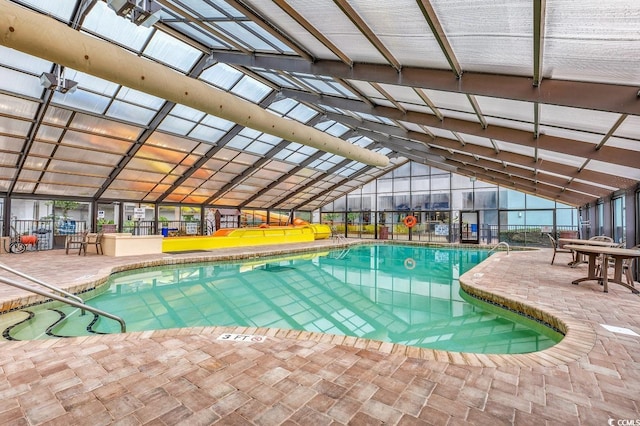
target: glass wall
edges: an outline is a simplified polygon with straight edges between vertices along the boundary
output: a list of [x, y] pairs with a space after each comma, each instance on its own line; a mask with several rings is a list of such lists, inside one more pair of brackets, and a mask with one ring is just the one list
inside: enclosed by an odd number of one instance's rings
[[531, 246], [549, 246], [548, 233], [558, 236], [560, 232], [578, 233], [579, 225], [577, 208], [480, 181], [417, 163], [410, 162], [321, 208], [320, 221], [332, 225], [335, 232], [348, 237], [440, 242], [460, 242], [460, 222], [463, 212], [478, 212], [478, 236], [480, 244], [493, 244], [504, 241], [514, 245]]
[[613, 230], [613, 238], [616, 242], [625, 244], [626, 229], [625, 222], [625, 199], [624, 195], [616, 197], [612, 201], [612, 208]]

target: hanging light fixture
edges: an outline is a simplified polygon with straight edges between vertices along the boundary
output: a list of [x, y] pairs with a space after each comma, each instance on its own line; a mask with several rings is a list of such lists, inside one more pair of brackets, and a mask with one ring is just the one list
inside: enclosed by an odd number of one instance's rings
[[118, 16], [129, 17], [134, 24], [145, 27], [150, 27], [160, 19], [161, 6], [156, 2], [152, 0], [107, 0], [107, 3], [110, 8], [115, 11]]
[[70, 93], [68, 94], [74, 93], [77, 89], [78, 83], [72, 80], [66, 79], [64, 76], [64, 72], [59, 65], [57, 68], [57, 73], [42, 73], [39, 78], [40, 80], [40, 84], [45, 88], [53, 91], [57, 91], [63, 94]]

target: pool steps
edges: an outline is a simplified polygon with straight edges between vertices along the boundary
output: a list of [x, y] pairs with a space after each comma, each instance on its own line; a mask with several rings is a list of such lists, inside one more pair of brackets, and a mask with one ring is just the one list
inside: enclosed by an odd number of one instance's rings
[[20, 341], [64, 337], [74, 337], [98, 334], [93, 328], [97, 318], [94, 314], [88, 313], [81, 315], [79, 309], [69, 306], [45, 308], [39, 306], [35, 309], [25, 309], [8, 313], [1, 316], [0, 327], [1, 332], [0, 341], [16, 340]]

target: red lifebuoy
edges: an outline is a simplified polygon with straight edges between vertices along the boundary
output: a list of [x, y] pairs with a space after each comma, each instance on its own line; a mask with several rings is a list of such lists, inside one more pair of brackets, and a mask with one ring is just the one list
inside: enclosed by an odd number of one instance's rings
[[406, 216], [403, 220], [404, 224], [409, 228], [411, 228], [416, 225], [417, 221], [417, 220], [414, 216], [408, 215], [410, 216]]

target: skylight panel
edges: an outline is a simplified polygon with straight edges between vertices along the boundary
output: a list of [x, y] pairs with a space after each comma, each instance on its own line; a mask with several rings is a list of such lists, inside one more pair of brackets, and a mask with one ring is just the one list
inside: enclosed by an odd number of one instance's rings
[[254, 153], [261, 155], [263, 155], [270, 151], [273, 147], [272, 145], [256, 140], [250, 144], [250, 145], [243, 149], [246, 151]]
[[606, 146], [612, 147], [616, 147], [631, 150], [636, 152], [640, 151], [640, 141], [627, 139], [625, 138], [611, 137], [606, 141]]
[[226, 145], [227, 147], [231, 148], [235, 148], [239, 150], [244, 150], [251, 142], [252, 144], [252, 139], [245, 137], [241, 135], [237, 135], [231, 139]]
[[27, 135], [31, 126], [31, 121], [26, 121], [8, 118], [9, 117], [0, 117], [0, 132], [8, 135], [23, 136]]
[[282, 159], [290, 162], [299, 164], [308, 159], [309, 156], [299, 152], [295, 152], [293, 153], [287, 157]]
[[84, 73], [68, 68], [64, 70], [65, 78], [78, 82], [78, 87], [86, 90], [110, 97], [114, 95], [120, 86], [119, 85], [103, 79]]
[[208, 115], [202, 119], [201, 123], [206, 125], [210, 127], [215, 127], [216, 129], [227, 130], [231, 130], [231, 128], [237, 124], [233, 122], [226, 120], [223, 118], [217, 117], [214, 115]]
[[[187, 10], [198, 15], [211, 19], [226, 18], [227, 14], [215, 7], [209, 2], [200, 0], [199, 0], [181, 0]], [[232, 8], [228, 8], [229, 12], [233, 12], [240, 14]], [[241, 17], [243, 15], [238, 15]]]
[[124, 121], [128, 121], [147, 126], [156, 114], [156, 111], [141, 107], [128, 103], [115, 100], [112, 103], [106, 113], [107, 116], [113, 117]]
[[194, 128], [196, 124], [194, 122], [186, 120], [170, 115], [168, 115], [162, 122], [158, 127], [158, 129], [177, 134], [185, 136]]
[[595, 160], [591, 160], [584, 169], [592, 170], [604, 173], [612, 173], [615, 169], [615, 175], [623, 178], [632, 179], [637, 181], [640, 180], [640, 168], [634, 168]]
[[475, 98], [484, 116], [492, 116], [522, 121], [530, 122], [534, 122], [534, 104], [530, 102], [517, 101], [506, 99], [481, 96], [476, 96]]
[[141, 106], [143, 106], [154, 109], [158, 109], [161, 108], [165, 101], [165, 100], [127, 87], [121, 86], [117, 96], [118, 99]]
[[271, 72], [263, 71], [259, 71], [258, 74], [262, 76], [268, 80], [272, 82], [279, 87], [289, 88], [302, 90], [304, 88], [300, 85], [296, 85], [291, 79], [286, 79], [275, 73]]
[[533, 65], [533, 7], [529, 1], [507, 1], [485, 2], [480, 8], [476, 2], [441, 0], [432, 0], [431, 3], [455, 54], [459, 62], [464, 65], [465, 70], [494, 73], [509, 73], [521, 75], [530, 75]]
[[599, 143], [602, 139], [603, 135], [595, 133], [590, 133], [560, 128], [541, 125], [540, 130], [541, 134], [576, 140], [587, 142], [595, 144]]
[[283, 139], [279, 137], [267, 134], [268, 133], [262, 133], [258, 138], [258, 140], [263, 141], [261, 142], [267, 143], [273, 146], [275, 146], [279, 144]]
[[631, 138], [638, 140], [640, 140], [640, 116], [633, 116], [631, 115], [626, 117], [626, 118], [614, 133], [615, 136]]
[[0, 68], [0, 89], [8, 92], [32, 98], [40, 98], [44, 89], [40, 86], [39, 78], [31, 75], [1, 67]]
[[636, 85], [640, 83], [640, 76], [637, 68], [638, 46], [640, 39], [638, 31], [638, 3], [634, 0], [622, 0], [602, 2], [595, 0], [586, 0], [576, 3], [570, 0], [557, 0], [547, 5], [545, 22], [544, 73], [558, 79], [564, 79], [588, 81], [600, 81], [628, 85]]
[[209, 144], [215, 144], [228, 132], [203, 125], [198, 125], [189, 133], [189, 137], [190, 137], [204, 141]]
[[39, 76], [42, 72], [49, 71], [52, 66], [52, 62], [44, 60], [4, 46], [0, 46], [0, 64], [2, 64], [15, 69], [24, 71], [26, 73], [31, 73]]
[[211, 46], [212, 49], [218, 48], [222, 48], [227, 49], [230, 47], [228, 44], [217, 38], [211, 33], [206, 31], [198, 26], [196, 26], [193, 24], [178, 22], [173, 22], [169, 25], [173, 27], [178, 31], [188, 36], [202, 44], [207, 46]]
[[[117, 15], [107, 6], [107, 2], [97, 1], [94, 5], [84, 21], [82, 28], [101, 37], [115, 42], [136, 52], [140, 52], [153, 32], [154, 28], [147, 28], [143, 26], [137, 26], [130, 21]], [[48, 1], [51, 3], [58, 3], [54, 1]]]
[[299, 104], [285, 116], [292, 118], [298, 121], [303, 123], [307, 123], [311, 118], [315, 117], [318, 113], [314, 110], [302, 104]]
[[461, 111], [469, 113], [475, 113], [466, 95], [460, 93], [446, 92], [437, 90], [423, 89], [429, 99], [431, 99], [435, 106], [442, 109], [447, 109]]
[[[499, 147], [500, 151], [506, 151], [524, 155], [532, 157], [532, 162], [534, 154], [535, 156], [535, 151], [533, 147], [524, 146], [499, 140], [495, 140], [497, 146]], [[539, 153], [543, 150], [540, 150], [539, 152]]]
[[55, 1], [47, 0], [22, 0], [23, 3], [30, 5], [39, 10], [45, 12], [45, 14], [53, 16], [62, 20], [68, 23], [76, 7], [76, 0], [59, 0]]
[[540, 120], [541, 124], [560, 127], [568, 129], [574, 129], [589, 132], [595, 132], [604, 135], [609, 131], [619, 118], [620, 114], [591, 110], [566, 107], [545, 104], [541, 104], [540, 109]]
[[0, 93], [0, 113], [31, 119], [35, 116], [38, 108], [38, 103], [15, 97], [11, 97]]
[[330, 85], [326, 82], [320, 79], [300, 78], [305, 84], [315, 89], [316, 91], [326, 95], [330, 95], [344, 97], [344, 94], [336, 89], [336, 88]]
[[199, 122], [206, 114], [206, 113], [190, 107], [178, 104], [173, 107], [170, 114], [190, 121]]
[[230, 90], [244, 75], [244, 74], [225, 64], [219, 63], [214, 66], [210, 67], [201, 73], [200, 78], [205, 81], [206, 81], [215, 86], [224, 90]]
[[145, 49], [143, 53], [148, 56], [186, 73], [190, 70], [202, 54], [201, 52], [183, 42], [160, 31], [156, 31]]
[[96, 114], [102, 115], [108, 106], [111, 100], [110, 98], [78, 89], [77, 92], [64, 94], [55, 91], [52, 102], [59, 105], [64, 105], [77, 110], [84, 111]]
[[[260, 37], [253, 33], [246, 27], [244, 25], [237, 22], [231, 22], [217, 22], [216, 25], [225, 34], [229, 35], [243, 45], [248, 46], [251, 50], [266, 51], [277, 51], [273, 46]], [[262, 37], [265, 34], [261, 34]]]
[[332, 126], [325, 130], [325, 132], [329, 134], [334, 136], [339, 137], [349, 131], [349, 128], [339, 123], [336, 123], [332, 125]]
[[274, 102], [272, 102], [267, 109], [273, 111], [277, 113], [281, 116], [285, 115], [299, 104], [298, 102], [293, 99], [289, 98], [285, 98]]
[[[59, 128], [45, 125], [40, 125], [36, 136], [38, 140], [44, 141], [48, 141], [56, 143], [60, 138], [63, 133], [64, 129]], [[33, 148], [29, 153], [34, 153]]]
[[252, 78], [248, 76], [244, 76], [230, 91], [246, 99], [255, 103], [259, 102], [267, 96], [272, 90], [271, 88]]

